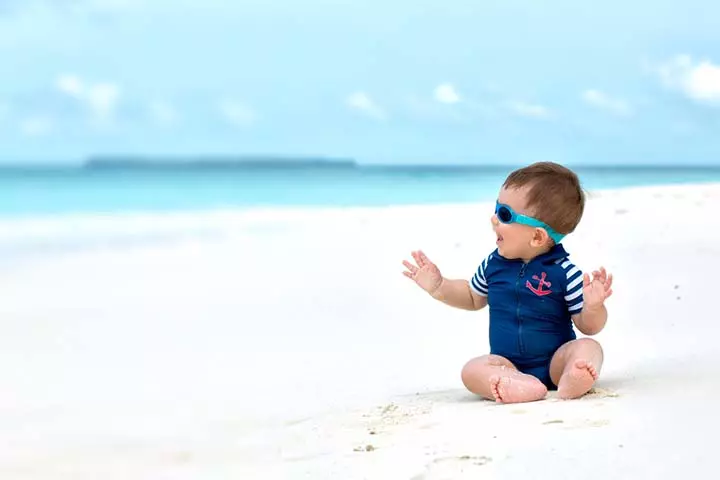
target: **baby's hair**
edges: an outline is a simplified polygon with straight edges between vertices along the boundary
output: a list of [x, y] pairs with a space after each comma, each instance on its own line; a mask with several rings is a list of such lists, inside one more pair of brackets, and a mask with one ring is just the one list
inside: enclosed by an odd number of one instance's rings
[[561, 165], [551, 162], [538, 162], [511, 172], [503, 184], [503, 188], [520, 188], [527, 187], [527, 207], [537, 219], [541, 220], [560, 233], [567, 234], [573, 232], [579, 223], [583, 214], [585, 203], [585, 196], [578, 177], [573, 171]]

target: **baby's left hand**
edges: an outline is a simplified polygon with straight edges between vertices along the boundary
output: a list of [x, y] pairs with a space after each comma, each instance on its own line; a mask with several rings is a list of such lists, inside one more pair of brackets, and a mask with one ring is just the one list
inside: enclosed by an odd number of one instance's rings
[[612, 274], [608, 275], [603, 266], [599, 271], [594, 271], [592, 281], [587, 273], [584, 274], [583, 283], [583, 301], [584, 303], [583, 310], [590, 310], [601, 307], [606, 299], [610, 297], [612, 293]]

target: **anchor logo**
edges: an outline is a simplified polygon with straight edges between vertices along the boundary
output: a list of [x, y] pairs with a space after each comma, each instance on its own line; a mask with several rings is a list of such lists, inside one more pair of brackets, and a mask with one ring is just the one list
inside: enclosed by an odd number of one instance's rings
[[525, 286], [538, 296], [544, 296], [553, 292], [548, 289], [544, 289], [544, 287], [551, 287], [551, 282], [546, 281], [546, 273], [542, 272], [540, 277], [533, 275], [533, 279], [538, 281], [538, 286], [534, 288], [528, 279]]

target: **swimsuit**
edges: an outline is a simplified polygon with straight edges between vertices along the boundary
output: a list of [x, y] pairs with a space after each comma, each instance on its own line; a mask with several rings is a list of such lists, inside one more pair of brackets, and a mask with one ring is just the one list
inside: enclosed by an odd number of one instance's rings
[[535, 258], [526, 264], [521, 260], [512, 260], [502, 257], [497, 249], [482, 262], [470, 281], [470, 285], [474, 292], [488, 298], [489, 316], [489, 337], [491, 354], [500, 355], [514, 364], [521, 372], [535, 376], [550, 389], [556, 388], [550, 378], [549, 368], [552, 357], [559, 347], [576, 338], [571, 316], [581, 312], [583, 304], [582, 286], [584, 273], [568, 259], [568, 254], [560, 243], [549, 251]]

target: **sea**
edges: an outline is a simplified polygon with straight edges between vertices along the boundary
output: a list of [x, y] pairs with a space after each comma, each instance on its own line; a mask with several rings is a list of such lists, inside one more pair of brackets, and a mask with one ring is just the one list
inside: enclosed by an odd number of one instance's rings
[[[243, 209], [259, 207], [335, 207], [480, 202], [494, 198], [501, 183], [513, 167], [496, 166], [364, 165], [287, 165], [264, 168], [256, 165], [206, 166], [199, 163], [191, 166], [166, 167], [116, 166], [109, 168], [86, 168], [82, 166], [0, 167], [0, 217], [26, 217], [65, 214], [198, 211], [218, 209]], [[716, 166], [693, 167], [673, 166], [626, 166], [574, 167], [585, 188], [591, 190], [637, 186], [720, 181], [720, 164]]]

